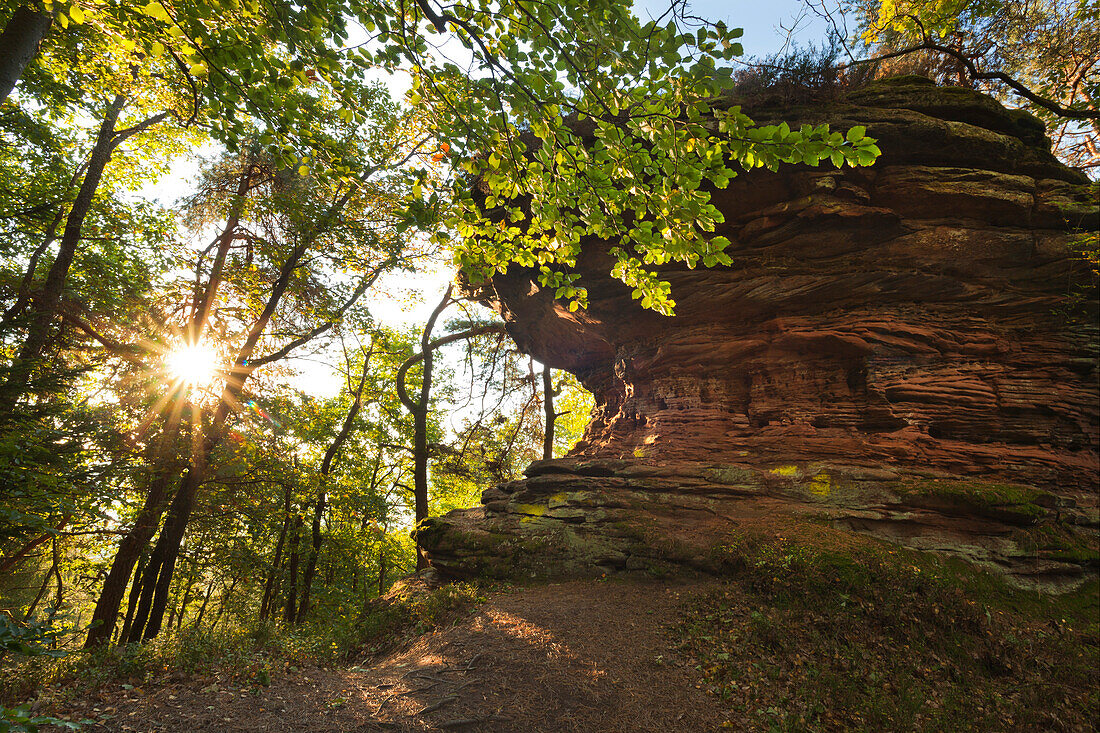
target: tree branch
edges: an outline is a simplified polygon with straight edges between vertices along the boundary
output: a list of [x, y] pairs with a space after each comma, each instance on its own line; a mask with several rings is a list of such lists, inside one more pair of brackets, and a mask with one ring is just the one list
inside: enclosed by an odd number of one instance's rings
[[[464, 330], [432, 341], [428, 346], [427, 351], [433, 351], [449, 343], [490, 333], [505, 333], [504, 323], [496, 323]], [[405, 384], [405, 378], [409, 369], [424, 359], [425, 352], [423, 351], [412, 356], [403, 363], [399, 369], [397, 376], [397, 387], [398, 395], [405, 407], [412, 413], [424, 407], [414, 402], [409, 396]]]
[[946, 55], [963, 64], [972, 78], [985, 81], [997, 81], [1005, 84], [1020, 96], [1056, 115], [1067, 119], [1084, 120], [1100, 120], [1100, 111], [1096, 110], [1067, 108], [1053, 101], [1040, 96], [1003, 72], [981, 72], [972, 59], [958, 50], [935, 43], [926, 36], [922, 42], [903, 49], [867, 59], [857, 60], [837, 68], [842, 69], [857, 65], [862, 65], [904, 56], [923, 50], [929, 50]]

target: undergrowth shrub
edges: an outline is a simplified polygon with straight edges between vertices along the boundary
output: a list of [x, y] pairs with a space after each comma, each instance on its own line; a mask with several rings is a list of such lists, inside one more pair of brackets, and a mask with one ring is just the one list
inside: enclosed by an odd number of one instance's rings
[[40, 687], [64, 685], [71, 694], [81, 695], [81, 690], [110, 683], [142, 684], [196, 677], [224, 679], [266, 686], [275, 672], [314, 665], [325, 666], [376, 653], [433, 628], [456, 621], [465, 612], [484, 600], [476, 586], [469, 584], [453, 584], [428, 593], [394, 598], [376, 605], [360, 617], [354, 615], [323, 618], [297, 628], [271, 623], [250, 627], [221, 626], [216, 629], [188, 629], [147, 642], [78, 652], [56, 660], [39, 657], [21, 659], [0, 669], [0, 689], [5, 691], [0, 703], [10, 704], [32, 698]]

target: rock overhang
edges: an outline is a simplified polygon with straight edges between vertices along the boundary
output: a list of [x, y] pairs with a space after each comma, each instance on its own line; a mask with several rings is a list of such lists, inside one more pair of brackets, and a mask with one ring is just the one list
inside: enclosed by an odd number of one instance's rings
[[[628, 487], [631, 474], [651, 466], [691, 472], [692, 496], [709, 491], [730, 518], [765, 499], [919, 546], [966, 545], [967, 532], [991, 564], [1014, 565], [1002, 535], [1012, 534], [1011, 511], [979, 511], [988, 499], [931, 501], [911, 488], [926, 481], [961, 485], [1010, 486], [1048, 493], [1054, 503], [1034, 511], [1037, 523], [1060, 517], [1095, 545], [1098, 458], [1097, 332], [1094, 303], [1070, 315], [1071, 282], [1089, 279], [1089, 270], [1069, 249], [1075, 230], [1097, 226], [1097, 206], [1081, 186], [1086, 178], [1056, 161], [1037, 121], [973, 91], [942, 88], [909, 77], [858, 89], [831, 105], [751, 110], [756, 121], [865, 126], [884, 153], [873, 168], [835, 170], [800, 166], [742, 174], [711, 198], [727, 219], [719, 232], [730, 239], [731, 266], [692, 270], [676, 265], [657, 269], [672, 285], [678, 314], [671, 318], [640, 309], [626, 287], [611, 278], [607, 243], [585, 239], [576, 269], [589, 292], [589, 308], [572, 313], [537, 284], [534, 272], [514, 267], [482, 289], [523, 352], [577, 375], [597, 398], [592, 423], [568, 461], [625, 461], [603, 477], [581, 471], [584, 492], [635, 507], [550, 506], [540, 487], [571, 474], [563, 465], [515, 484], [510, 492], [486, 491], [484, 521], [524, 529], [577, 529], [619, 511], [618, 523], [648, 522], [688, 484], [665, 481], [640, 492]], [[764, 476], [750, 493], [706, 478], [713, 469]], [[780, 474], [787, 466], [808, 499], [793, 499]], [[428, 544], [433, 562], [446, 566], [445, 553]], [[970, 513], [970, 530], [953, 520]]]

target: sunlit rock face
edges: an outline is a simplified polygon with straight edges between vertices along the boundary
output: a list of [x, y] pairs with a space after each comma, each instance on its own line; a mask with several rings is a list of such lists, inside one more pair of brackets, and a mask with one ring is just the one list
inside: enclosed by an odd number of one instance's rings
[[424, 535], [433, 564], [449, 572], [574, 574], [698, 561], [726, 533], [763, 512], [808, 515], [920, 548], [944, 550], [1005, 571], [1021, 582], [1056, 586], [1074, 583], [1096, 567], [1098, 444], [1100, 438], [1095, 291], [1087, 265], [1073, 253], [1074, 229], [1096, 229], [1098, 213], [1081, 176], [1053, 159], [1039, 122], [973, 92], [906, 78], [865, 87], [827, 105], [748, 110], [757, 121], [829, 122], [835, 130], [863, 124], [884, 152], [874, 167], [864, 169], [794, 166], [742, 175], [712, 196], [725, 218], [733, 265], [710, 269], [665, 268], [677, 306], [674, 318], [643, 311], [611, 277], [606, 243], [586, 241], [579, 267], [590, 297], [589, 309], [574, 314], [537, 285], [532, 272], [515, 267], [483, 290], [523, 352], [577, 375], [598, 401], [585, 437], [565, 460], [533, 465], [530, 478], [486, 491], [483, 509], [438, 519]]

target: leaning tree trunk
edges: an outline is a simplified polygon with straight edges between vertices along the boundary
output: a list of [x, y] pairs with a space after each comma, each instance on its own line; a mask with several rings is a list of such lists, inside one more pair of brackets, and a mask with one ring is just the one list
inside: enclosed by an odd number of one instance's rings
[[18, 550], [10, 555], [0, 559], [0, 576], [4, 575], [19, 565], [35, 548], [58, 535], [68, 523], [72, 517], [72, 512], [63, 514], [57, 525], [50, 531], [44, 533], [26, 543]]
[[311, 544], [303, 577], [301, 598], [296, 617], [297, 624], [303, 623], [309, 609], [311, 588], [316, 569], [317, 560], [322, 542], [321, 525], [327, 505], [327, 485], [335, 458], [353, 431], [355, 420], [361, 408], [361, 400], [370, 364], [371, 353], [369, 350], [365, 357], [360, 380], [353, 396], [352, 402], [340, 431], [328, 448], [323, 458], [318, 477], [318, 487], [314, 513], [311, 526]]
[[19, 6], [12, 15], [0, 36], [0, 103], [6, 100], [23, 74], [28, 63], [36, 56], [39, 46], [52, 24], [53, 15], [27, 6]]
[[186, 527], [189, 520], [198, 486], [202, 480], [199, 472], [194, 465], [182, 477], [180, 487], [170, 506], [162, 529], [142, 577], [142, 590], [135, 619], [130, 631], [127, 641], [132, 643], [155, 637], [159, 632], [168, 598], [168, 593], [175, 564]]
[[138, 601], [141, 591], [141, 580], [144, 570], [148, 558], [144, 558], [145, 562], [140, 562], [133, 576], [133, 582], [129, 594], [127, 604], [127, 609], [122, 628], [119, 635], [119, 644], [124, 643], [127, 638], [135, 616]]
[[82, 184], [70, 210], [56, 256], [48, 272], [42, 287], [34, 297], [34, 312], [28, 327], [28, 333], [12, 365], [0, 410], [13, 410], [16, 401], [26, 393], [33, 368], [46, 344], [56, 311], [61, 302], [65, 283], [81, 238], [83, 224], [91, 208], [93, 198], [115, 145], [115, 128], [126, 98], [120, 94], [115, 96], [104, 115]]
[[292, 485], [288, 482], [285, 487], [283, 515], [283, 521], [272, 562], [271, 568], [264, 586], [264, 592], [260, 608], [259, 619], [261, 623], [265, 622], [273, 607], [276, 594], [277, 578], [280, 572], [280, 567], [282, 560], [282, 555], [291, 520], [290, 513]]
[[[159, 633], [176, 560], [190, 517], [197, 491], [205, 480], [208, 460], [223, 438], [229, 418], [240, 399], [247, 381], [256, 368], [284, 357], [294, 349], [331, 328], [340, 316], [350, 308], [381, 273], [381, 267], [369, 278], [365, 278], [338, 311], [336, 317], [264, 358], [254, 358], [254, 353], [313, 240], [305, 236], [291, 249], [281, 267], [263, 308], [238, 351], [228, 372], [219, 402], [204, 438], [197, 443], [190, 469], [184, 477], [156, 546], [144, 579], [142, 597], [130, 639], [149, 640]], [[220, 281], [220, 263], [212, 274], [204, 292], [196, 292], [193, 317], [196, 325], [204, 325], [213, 303], [216, 288]], [[234, 206], [218, 248], [232, 240], [239, 208]], [[354, 186], [331, 206], [322, 219], [326, 220], [346, 205], [355, 191]], [[239, 191], [248, 190], [252, 168], [244, 173]], [[195, 337], [201, 334], [201, 327], [196, 327], [191, 330]]]
[[215, 586], [216, 582], [212, 579], [208, 585], [204, 598], [196, 618], [191, 628], [197, 630], [199, 629], [204, 615]]
[[[148, 545], [166, 508], [170, 485], [175, 471], [173, 466], [176, 446], [180, 428], [180, 411], [175, 409], [169, 415], [168, 422], [162, 434], [157, 461], [160, 467], [151, 484], [143, 506], [133, 526], [122, 539], [114, 558], [93, 613], [92, 620], [84, 646], [90, 648], [107, 642], [112, 636], [125, 590], [135, 565]], [[141, 587], [142, 570], [135, 579], [127, 614], [127, 625], [131, 626], [136, 596], [132, 595]], [[124, 632], [121, 638], [124, 644], [128, 635]]]

